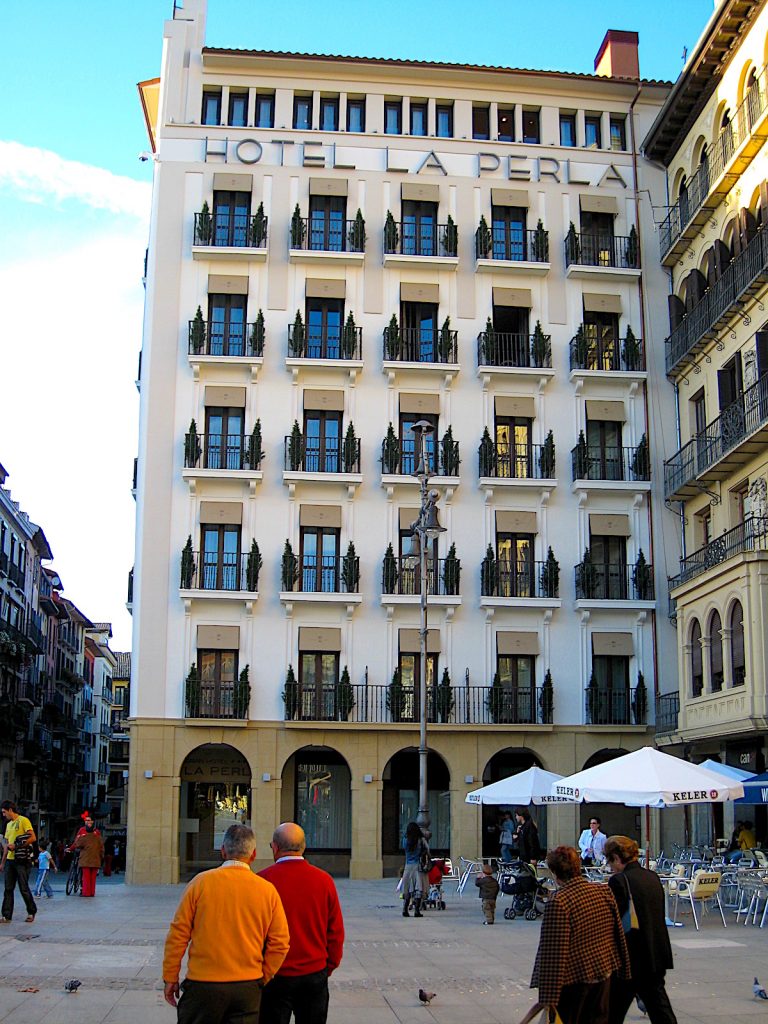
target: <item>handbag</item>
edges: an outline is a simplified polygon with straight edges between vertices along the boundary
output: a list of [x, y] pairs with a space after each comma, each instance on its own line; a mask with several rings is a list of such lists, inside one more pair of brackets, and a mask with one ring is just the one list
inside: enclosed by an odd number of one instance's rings
[[425, 842], [423, 844], [420, 851], [419, 864], [419, 871], [423, 874], [428, 874], [431, 869], [431, 857], [429, 849]]
[[[541, 1011], [541, 1014], [538, 1020], [538, 1024], [563, 1024], [562, 1019], [555, 1008], [552, 1018], [550, 1017], [548, 1007], [545, 1006]], [[519, 1023], [521, 1024], [530, 1024], [538, 1014], [540, 1004], [536, 1003]]]
[[639, 924], [633, 899], [627, 878], [622, 875], [623, 880], [627, 890], [628, 904], [626, 909], [621, 917], [621, 923], [625, 935], [633, 931], [639, 930]]
[[23, 840], [18, 840], [13, 844], [14, 861], [18, 864], [31, 864], [34, 852], [32, 844]]

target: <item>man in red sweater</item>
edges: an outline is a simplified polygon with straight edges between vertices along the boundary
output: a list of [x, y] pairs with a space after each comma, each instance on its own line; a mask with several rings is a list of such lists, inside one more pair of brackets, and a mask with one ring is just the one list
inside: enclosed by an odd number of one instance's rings
[[273, 884], [281, 898], [290, 929], [290, 947], [287, 956], [275, 977], [263, 991], [260, 1024], [289, 1024], [292, 1012], [296, 1024], [326, 1024], [329, 1004], [328, 978], [341, 962], [344, 937], [343, 919], [335, 885], [329, 874], [307, 862], [303, 856], [306, 846], [304, 830], [296, 824], [290, 822], [279, 825], [270, 844], [275, 864], [261, 871], [260, 875]]

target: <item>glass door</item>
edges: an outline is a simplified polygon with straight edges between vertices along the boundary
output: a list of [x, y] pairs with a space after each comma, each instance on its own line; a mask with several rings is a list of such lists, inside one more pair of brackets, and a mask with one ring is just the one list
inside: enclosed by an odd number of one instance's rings
[[587, 459], [588, 479], [596, 480], [613, 481], [624, 479], [622, 451], [622, 425], [619, 421], [587, 421]]
[[242, 468], [242, 457], [244, 437], [244, 420], [242, 408], [234, 408], [208, 407], [206, 411], [206, 430], [205, 467], [209, 469], [231, 469], [238, 470]]
[[309, 250], [333, 251], [338, 252], [345, 250], [345, 223], [346, 201], [343, 197], [319, 196], [311, 196], [310, 201]]
[[493, 259], [522, 261], [527, 259], [526, 230], [527, 211], [522, 208], [518, 208], [502, 206], [492, 206], [492, 231]]
[[498, 596], [507, 597], [535, 597], [534, 564], [533, 560], [534, 546], [534, 535], [497, 534], [497, 557], [499, 580]]
[[246, 297], [237, 295], [210, 295], [209, 300], [209, 354], [219, 356], [244, 356], [244, 338], [246, 311]]
[[203, 590], [240, 590], [239, 581], [240, 543], [240, 526], [220, 526], [207, 524], [202, 527], [201, 577]]
[[498, 660], [499, 681], [502, 688], [502, 716], [497, 720], [508, 723], [536, 723], [535, 687], [535, 659], [531, 656], [525, 655], [503, 656], [499, 655]]
[[437, 204], [431, 202], [403, 201], [402, 250], [403, 255], [437, 256]]
[[497, 417], [495, 427], [497, 467], [497, 476], [503, 478], [527, 479], [533, 475], [532, 452], [532, 420], [524, 418]]
[[340, 342], [343, 317], [343, 304], [341, 300], [322, 300], [314, 299], [307, 302], [307, 358], [340, 359]]
[[[401, 653], [399, 659], [400, 680], [403, 690], [403, 703], [400, 721], [418, 721], [420, 716], [420, 684], [421, 658], [420, 654]], [[427, 654], [426, 669], [427, 701], [427, 716], [429, 721], [435, 721], [434, 694], [434, 688], [437, 671], [438, 654]]]
[[317, 592], [334, 593], [338, 592], [338, 563], [339, 531], [334, 529], [325, 529], [318, 527], [304, 527], [302, 533], [301, 588], [303, 592]]
[[590, 552], [595, 582], [595, 597], [600, 599], [617, 600], [627, 599], [626, 539], [623, 537], [607, 536], [591, 536]]
[[411, 475], [415, 472], [419, 458], [419, 447], [420, 441], [412, 429], [415, 423], [425, 420], [433, 426], [433, 432], [425, 435], [425, 456], [429, 474], [433, 475], [437, 474], [436, 451], [437, 416], [433, 414], [423, 414], [401, 413], [400, 422], [401, 474], [406, 475]]
[[214, 208], [213, 212], [214, 228], [214, 242], [215, 246], [244, 247], [248, 244], [248, 227], [250, 216], [250, 193], [244, 192], [216, 191], [214, 195]]
[[403, 342], [403, 354], [406, 361], [417, 362], [437, 362], [437, 305], [429, 303], [418, 303], [408, 302], [402, 304]]
[[201, 650], [198, 655], [199, 663], [198, 669], [200, 678], [200, 711], [195, 717], [208, 718], [234, 718], [234, 686], [237, 676], [237, 666], [238, 656], [237, 651], [217, 650]]
[[313, 411], [305, 413], [304, 433], [305, 449], [305, 459], [304, 470], [308, 472], [335, 473], [340, 471], [341, 413]]
[[336, 696], [338, 685], [338, 673], [339, 657], [338, 653], [318, 652], [302, 652], [300, 662], [301, 718], [307, 720], [333, 720], [336, 716]]

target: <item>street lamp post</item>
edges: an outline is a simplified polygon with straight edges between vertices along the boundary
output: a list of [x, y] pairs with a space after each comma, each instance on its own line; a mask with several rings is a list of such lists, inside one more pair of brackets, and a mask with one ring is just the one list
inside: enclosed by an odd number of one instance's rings
[[418, 518], [412, 525], [412, 531], [417, 542], [420, 582], [420, 613], [419, 744], [419, 806], [416, 821], [427, 841], [431, 836], [428, 800], [427, 691], [428, 591], [427, 545], [446, 530], [438, 522], [437, 500], [439, 496], [436, 490], [428, 490], [429, 474], [426, 447], [426, 437], [435, 431], [433, 425], [424, 419], [413, 424], [411, 430], [416, 437], [418, 448], [418, 461], [414, 474], [418, 479], [420, 487], [421, 506]]

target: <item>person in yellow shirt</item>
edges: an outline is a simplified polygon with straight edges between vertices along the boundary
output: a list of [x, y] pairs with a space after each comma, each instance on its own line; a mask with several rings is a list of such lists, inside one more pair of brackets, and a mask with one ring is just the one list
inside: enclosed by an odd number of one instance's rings
[[[250, 866], [256, 855], [256, 841], [252, 829], [242, 825], [232, 825], [226, 830], [221, 851], [223, 865], [196, 875], [185, 890], [166, 938], [163, 963], [164, 997], [177, 1011], [179, 1024], [258, 1024], [262, 989], [278, 971], [289, 950], [289, 928], [281, 900], [274, 885], [254, 873]], [[179, 976], [182, 959], [188, 948], [187, 978], [180, 985]]]
[[756, 839], [752, 821], [746, 821], [738, 834], [737, 838], [738, 848], [743, 851], [753, 850], [756, 846]]
[[34, 922], [37, 908], [29, 886], [29, 875], [32, 864], [32, 843], [37, 839], [30, 820], [18, 813], [16, 805], [11, 801], [5, 800], [0, 805], [0, 811], [5, 822], [5, 843], [0, 864], [0, 871], [5, 873], [1, 924], [9, 924], [13, 918], [15, 888], [17, 883], [27, 911], [26, 923]]

